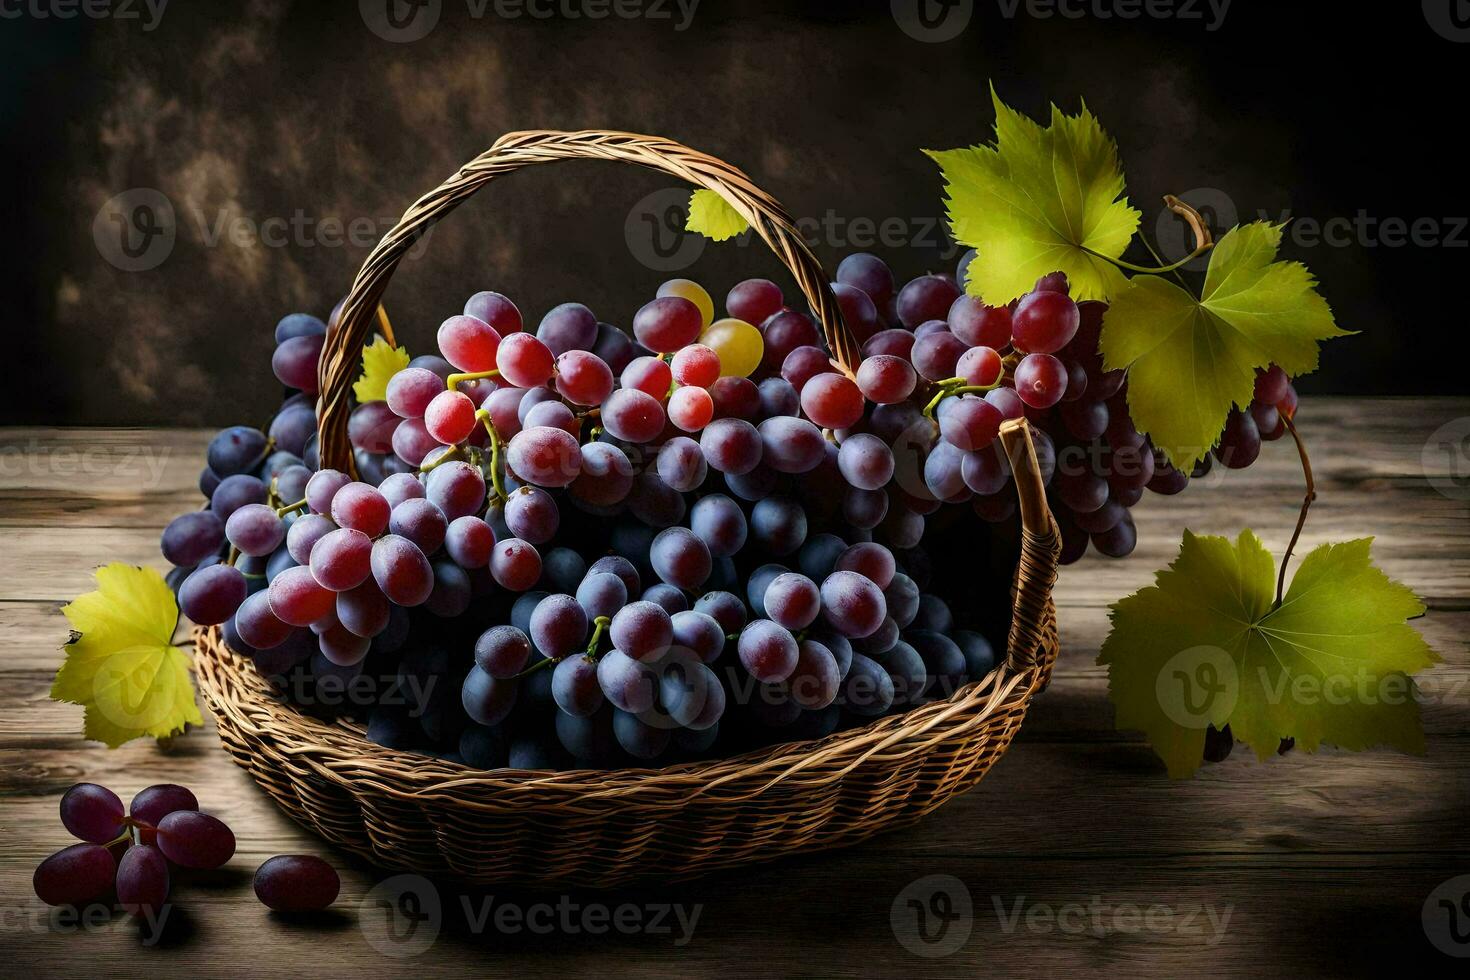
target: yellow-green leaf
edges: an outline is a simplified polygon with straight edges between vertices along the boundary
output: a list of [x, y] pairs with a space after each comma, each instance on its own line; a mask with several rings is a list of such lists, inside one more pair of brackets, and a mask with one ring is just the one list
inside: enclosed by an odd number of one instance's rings
[[54, 699], [85, 706], [84, 735], [113, 747], [140, 736], [164, 737], [182, 730], [186, 724], [203, 724], [195, 699], [187, 655], [171, 643], [178, 616], [177, 604], [167, 584], [156, 570], [112, 563], [96, 571], [97, 590], [78, 597], [62, 609], [74, 632], [50, 693]]
[[386, 400], [386, 386], [392, 376], [408, 366], [410, 358], [406, 348], [392, 346], [379, 335], [372, 343], [364, 348], [362, 359], [363, 372], [359, 380], [354, 383], [353, 390], [359, 403]]
[[1245, 407], [1251, 400], [1256, 369], [1275, 362], [1294, 378], [1317, 368], [1319, 342], [1350, 333], [1337, 327], [1327, 302], [1315, 291], [1316, 281], [1302, 263], [1275, 260], [1283, 226], [1256, 222], [1230, 230], [1213, 250], [1200, 301], [1172, 282], [1157, 276], [1137, 276], [1114, 299], [1105, 316], [1100, 345], [1106, 370], [1128, 369], [1128, 404], [1132, 421], [1186, 473], [1216, 443], [1232, 406]]
[[938, 163], [946, 182], [946, 204], [952, 233], [958, 241], [977, 250], [965, 287], [988, 303], [1002, 305], [1030, 290], [1040, 277], [1059, 270], [1067, 274], [1074, 299], [1107, 299], [1127, 282], [1116, 266], [1101, 256], [1120, 257], [1138, 228], [1140, 213], [1124, 198], [1124, 179], [1115, 144], [1085, 106], [1077, 116], [1069, 116], [1053, 105], [1050, 126], [1044, 127], [1005, 105], [991, 88], [996, 115], [995, 145], [925, 152]]
[[1294, 738], [1298, 747], [1311, 753], [1325, 742], [1356, 751], [1380, 744], [1418, 754], [1424, 743], [1411, 675], [1440, 659], [1407, 620], [1423, 613], [1424, 606], [1405, 585], [1392, 581], [1370, 562], [1371, 538], [1320, 546], [1303, 559], [1279, 607], [1274, 607], [1276, 564], [1259, 539], [1247, 529], [1234, 541], [1185, 533], [1179, 556], [1150, 586], [1112, 605], [1112, 628], [1097, 662], [1107, 666], [1118, 728], [1143, 730], [1173, 777], [1189, 776], [1201, 763], [1206, 727], [1230, 725], [1233, 737], [1249, 745], [1262, 760], [1274, 753], [1282, 738]]
[[723, 241], [743, 233], [749, 229], [749, 223], [716, 192], [706, 189], [697, 189], [691, 194], [686, 230], [701, 234], [715, 241]]

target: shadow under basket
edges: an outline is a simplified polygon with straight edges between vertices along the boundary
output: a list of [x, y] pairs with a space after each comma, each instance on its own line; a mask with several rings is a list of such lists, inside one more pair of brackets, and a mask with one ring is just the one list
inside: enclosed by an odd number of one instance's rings
[[[722, 759], [650, 769], [540, 771], [478, 770], [439, 758], [377, 746], [354, 721], [322, 721], [296, 710], [253, 665], [224, 646], [219, 628], [196, 630], [198, 683], [227, 750], [289, 815], [327, 840], [384, 867], [482, 884], [607, 887], [635, 881], [684, 879], [727, 868], [856, 843], [878, 832], [911, 823], [978, 782], [1009, 746], [1033, 698], [1046, 684], [1059, 647], [1052, 593], [1060, 545], [1027, 423], [1020, 418], [1003, 424], [1000, 434], [1017, 491], [1021, 528], [1006, 654], [992, 674], [940, 700], [814, 741], [792, 742]], [[861, 346], [843, 321], [826, 275], [780, 205], [729, 164], [660, 137], [600, 131], [510, 133], [414, 204], [365, 261], [325, 343], [320, 364], [319, 430], [322, 466], [355, 471], [346, 422], [364, 343], [375, 324], [381, 297], [398, 262], [433, 224], [494, 178], [515, 170], [564, 159], [599, 159], [645, 166], [715, 192], [745, 218], [791, 273], [822, 327], [834, 367], [852, 376]]]

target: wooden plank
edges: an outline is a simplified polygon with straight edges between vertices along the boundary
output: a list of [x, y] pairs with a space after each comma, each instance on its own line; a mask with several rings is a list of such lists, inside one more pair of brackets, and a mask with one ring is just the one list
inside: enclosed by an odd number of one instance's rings
[[[412, 925], [406, 915], [389, 921], [371, 893], [381, 876], [356, 869], [348, 874], [334, 913], [308, 923], [274, 916], [245, 896], [250, 870], [270, 849], [242, 851], [231, 870], [180, 884], [177, 917], [158, 949], [142, 948], [138, 930], [121, 921], [81, 935], [54, 930], [29, 915], [20, 917], [6, 966], [18, 976], [94, 975], [100, 963], [125, 976], [192, 977], [249, 971], [252, 977], [294, 978], [309, 972], [340, 976], [379, 975], [548, 977], [616, 975], [680, 978], [749, 975], [847, 977], [956, 977], [982, 975], [1353, 976], [1387, 949], [1425, 963], [1444, 963], [1420, 921], [1419, 908], [1451, 872], [1433, 857], [1332, 865], [1281, 861], [1107, 858], [968, 858], [936, 853], [906, 857], [883, 852], [879, 842], [862, 854], [825, 854], [666, 888], [594, 892], [460, 891], [413, 881], [411, 895], [432, 896], [441, 913]], [[632, 921], [652, 925], [672, 905], [691, 927], [594, 936], [581, 925], [589, 908], [607, 915], [621, 904], [634, 906]], [[549, 931], [477, 929], [487, 903], [523, 911], [541, 905]], [[945, 911], [951, 926], [926, 947], [916, 936], [918, 924], [910, 900]], [[390, 921], [402, 931], [398, 946], [386, 938]]]

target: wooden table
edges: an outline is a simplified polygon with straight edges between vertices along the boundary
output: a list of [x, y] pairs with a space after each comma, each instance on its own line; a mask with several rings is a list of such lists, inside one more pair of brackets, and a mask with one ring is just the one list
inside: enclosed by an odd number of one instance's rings
[[[1177, 551], [1182, 528], [1225, 534], [1252, 525], [1279, 556], [1296, 516], [1303, 483], [1290, 443], [1271, 444], [1254, 468], [1140, 506], [1138, 552], [1121, 562], [1092, 557], [1064, 571], [1057, 591], [1064, 649], [1049, 691], [1039, 700], [1015, 744], [980, 787], [918, 825], [859, 847], [669, 888], [550, 896], [492, 892], [469, 895], [471, 919], [491, 900], [550, 918], [551, 932], [467, 929], [457, 893], [443, 891], [444, 926], [425, 953], [386, 941], [384, 913], [368, 894], [386, 875], [323, 844], [285, 818], [224, 754], [212, 730], [193, 731], [165, 748], [140, 740], [113, 752], [80, 739], [81, 710], [47, 699], [67, 629], [58, 605], [91, 587], [90, 569], [110, 559], [161, 566], [156, 537], [168, 517], [197, 504], [195, 482], [208, 433], [193, 431], [0, 429], [0, 672], [0, 972], [13, 977], [420, 975], [973, 976], [982, 970], [1054, 977], [1088, 973], [1175, 976], [1343, 975], [1364, 971], [1376, 951], [1425, 957], [1445, 968], [1460, 965], [1430, 944], [1420, 913], [1435, 887], [1470, 870], [1470, 514], [1465, 443], [1456, 457], [1426, 442], [1443, 424], [1470, 417], [1470, 400], [1317, 399], [1300, 412], [1322, 494], [1304, 534], [1304, 550], [1320, 542], [1375, 534], [1377, 563], [1423, 596], [1431, 611], [1416, 624], [1447, 661], [1429, 673], [1425, 757], [1383, 751], [1292, 753], [1261, 765], [1244, 749], [1186, 782], [1171, 782], [1139, 736], [1114, 731], [1104, 672], [1093, 663], [1107, 630], [1106, 604], [1144, 585]], [[51, 921], [29, 886], [37, 861], [70, 841], [56, 818], [58, 796], [81, 779], [101, 782], [127, 797], [152, 782], [181, 782], [235, 827], [240, 849], [226, 870], [179, 886], [176, 912], [160, 943], [146, 947], [125, 915], [83, 931]], [[248, 882], [262, 859], [283, 852], [321, 852], [345, 871], [337, 914], [311, 925], [277, 919], [256, 902]], [[930, 947], [914, 939], [909, 898], [931, 899], [936, 889], [972, 908]], [[687, 937], [671, 914], [660, 931], [590, 933], [599, 915], [626, 903], [648, 925], [662, 903], [673, 903], [698, 921]]]

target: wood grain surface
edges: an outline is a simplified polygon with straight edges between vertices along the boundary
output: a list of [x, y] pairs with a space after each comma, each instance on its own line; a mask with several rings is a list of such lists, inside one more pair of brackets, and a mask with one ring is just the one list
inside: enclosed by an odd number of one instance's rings
[[[1300, 468], [1288, 444], [1270, 444], [1252, 469], [1207, 479], [1177, 498], [1149, 497], [1138, 509], [1139, 549], [1124, 562], [1091, 557], [1063, 571], [1057, 592], [1063, 649], [1051, 687], [1036, 703], [1016, 743], [979, 787], [916, 826], [849, 849], [664, 888], [556, 893], [473, 891], [396, 880], [326, 846], [285, 818], [221, 751], [212, 729], [193, 731], [165, 746], [137, 741], [113, 752], [80, 738], [81, 710], [47, 698], [67, 630], [59, 604], [91, 587], [91, 568], [110, 559], [161, 566], [156, 535], [169, 516], [197, 504], [195, 483], [208, 433], [196, 431], [0, 429], [0, 963], [0, 974], [17, 977], [388, 976], [906, 976], [1337, 976], [1370, 973], [1376, 952], [1410, 955], [1446, 972], [1462, 964], [1440, 948], [1470, 955], [1470, 941], [1456, 946], [1436, 887], [1470, 871], [1470, 467], [1458, 420], [1470, 431], [1470, 399], [1314, 399], [1299, 416], [1318, 473], [1319, 496], [1301, 546], [1373, 534], [1376, 562], [1425, 598], [1430, 612], [1415, 624], [1446, 660], [1423, 676], [1426, 754], [1295, 752], [1259, 764], [1245, 748], [1187, 781], [1172, 782], [1137, 733], [1114, 731], [1104, 672], [1093, 663], [1107, 630], [1107, 604], [1144, 585], [1176, 553], [1181, 529], [1227, 534], [1251, 525], [1278, 555], [1290, 534], [1301, 496]], [[82, 924], [49, 912], [30, 890], [35, 864], [70, 841], [56, 818], [58, 796], [80, 779], [106, 784], [125, 798], [152, 782], [183, 782], [236, 830], [240, 849], [225, 869], [176, 882], [174, 911], [156, 936], [121, 914]], [[249, 888], [254, 868], [271, 854], [321, 853], [343, 871], [343, 891], [332, 913], [306, 922], [268, 913]]]

